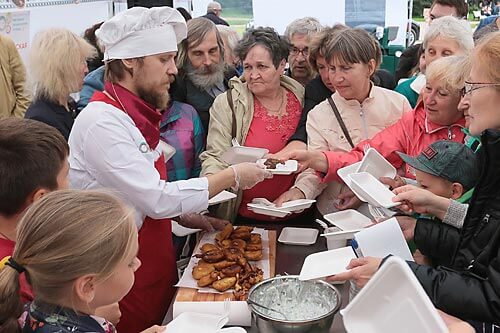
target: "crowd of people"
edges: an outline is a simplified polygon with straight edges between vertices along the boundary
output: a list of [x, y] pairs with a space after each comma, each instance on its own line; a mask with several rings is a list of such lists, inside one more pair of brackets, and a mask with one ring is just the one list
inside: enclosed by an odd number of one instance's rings
[[[500, 114], [496, 111], [500, 101], [500, 34], [491, 28], [473, 32], [467, 20], [467, 4], [462, 0], [434, 0], [430, 10], [431, 23], [421, 43], [404, 51], [396, 75], [379, 68], [383, 58], [379, 42], [367, 31], [338, 24], [328, 28], [311, 16], [291, 21], [282, 37], [271, 27], [250, 28], [240, 37], [221, 16], [222, 8], [218, 2], [209, 3], [206, 16], [195, 18], [169, 7], [131, 8], [89, 28], [82, 37], [66, 29], [54, 28], [38, 32], [32, 42], [27, 71], [12, 41], [0, 35], [0, 326], [0, 332], [116, 332], [162, 332], [162, 321], [174, 295], [178, 277], [176, 262], [187, 240], [172, 234], [172, 220], [186, 227], [212, 231], [223, 228], [229, 221], [236, 224], [295, 223], [340, 210], [355, 209], [371, 217], [370, 210], [341, 180], [336, 171], [360, 161], [368, 148], [374, 148], [398, 170], [395, 179], [381, 178], [397, 195], [393, 200], [401, 203], [396, 217], [407, 240], [415, 244], [415, 262], [407, 263], [453, 332], [496, 332], [500, 319], [500, 219], [499, 215], [500, 179], [496, 155], [500, 132]], [[299, 173], [276, 177], [258, 163], [228, 164], [222, 156], [234, 144], [267, 149], [269, 158], [299, 161]], [[253, 212], [246, 207], [255, 198], [265, 198], [279, 206], [295, 199], [317, 199], [316, 208], [279, 219]], [[366, 257], [351, 261], [348, 272], [328, 278], [332, 281], [352, 280], [361, 288], [387, 259]], [[209, 208], [209, 199], [224, 190], [235, 192], [237, 198]]]

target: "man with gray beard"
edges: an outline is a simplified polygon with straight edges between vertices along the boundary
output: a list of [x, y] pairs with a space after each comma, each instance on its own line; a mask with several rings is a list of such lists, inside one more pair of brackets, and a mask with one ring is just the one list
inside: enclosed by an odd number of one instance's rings
[[172, 100], [185, 103], [192, 105], [197, 111], [201, 119], [205, 132], [206, 137], [210, 118], [209, 110], [213, 103], [215, 97], [224, 92], [228, 89], [228, 80], [237, 74], [234, 69], [225, 64], [224, 59], [224, 49], [222, 39], [214, 23], [206, 18], [200, 17], [191, 20], [187, 22], [188, 33], [187, 38], [182, 41], [178, 46], [177, 67], [180, 70], [170, 91]]

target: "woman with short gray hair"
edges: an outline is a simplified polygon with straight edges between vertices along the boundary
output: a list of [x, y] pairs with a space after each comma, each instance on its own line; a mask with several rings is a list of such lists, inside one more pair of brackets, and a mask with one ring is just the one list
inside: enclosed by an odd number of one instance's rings
[[[425, 63], [426, 67], [435, 60], [440, 58], [455, 55], [466, 55], [470, 53], [474, 47], [474, 43], [472, 34], [472, 30], [468, 22], [451, 16], [445, 16], [440, 18], [433, 20], [426, 32], [423, 43]], [[405, 96], [408, 100], [413, 108], [416, 106], [422, 89], [425, 85], [425, 75], [421, 73], [399, 84], [394, 90]]]
[[[274, 154], [284, 148], [291, 136], [295, 131], [302, 112], [304, 89], [297, 81], [283, 75], [290, 44], [271, 28], [259, 28], [249, 30], [238, 44], [235, 50], [236, 55], [241, 59], [244, 71], [242, 79], [234, 77], [230, 81], [230, 89], [216, 98], [210, 112], [210, 121], [207, 142], [207, 150], [201, 155], [203, 175], [213, 174], [227, 167], [227, 163], [221, 156], [231, 147], [233, 137], [242, 145], [249, 147], [263, 148]], [[265, 198], [272, 201], [293, 185], [296, 176], [294, 174], [274, 177], [249, 190], [239, 191], [237, 199], [220, 205], [217, 216], [234, 220], [238, 215], [237, 222], [243, 223], [247, 220], [274, 221], [269, 216], [256, 214], [246, 207], [254, 198]]]

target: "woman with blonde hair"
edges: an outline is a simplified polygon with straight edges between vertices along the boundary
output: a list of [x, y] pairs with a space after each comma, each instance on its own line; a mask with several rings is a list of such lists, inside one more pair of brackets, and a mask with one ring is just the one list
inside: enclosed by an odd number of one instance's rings
[[47, 29], [36, 34], [33, 41], [29, 57], [31, 79], [33, 84], [34, 96], [33, 102], [25, 114], [25, 118], [41, 121], [58, 129], [67, 140], [74, 121], [75, 103], [70, 97], [71, 93], [79, 92], [83, 85], [84, 78], [88, 71], [86, 60], [97, 54], [95, 48], [83, 39], [67, 29]]
[[[398, 121], [405, 112], [412, 111], [408, 102], [401, 94], [381, 87], [375, 86], [371, 79], [381, 62], [381, 50], [377, 41], [364, 30], [345, 28], [334, 34], [326, 37], [323, 48], [323, 56], [328, 66], [328, 78], [335, 92], [327, 99], [317, 105], [309, 112], [306, 125], [308, 140], [308, 150], [328, 150], [340, 153], [349, 151], [361, 141], [371, 139], [375, 134]], [[342, 203], [338, 201], [340, 194], [349, 189], [340, 182], [332, 182], [328, 184], [322, 184], [320, 179], [313, 170], [308, 170], [297, 177], [295, 184], [291, 189], [281, 195], [276, 202], [279, 205], [287, 201], [307, 198], [313, 199], [319, 196], [317, 207], [321, 214], [327, 214], [343, 208]]]
[[[29, 208], [18, 226], [17, 242], [12, 256], [4, 258], [0, 263], [0, 332], [21, 332], [18, 321], [23, 311], [19, 295], [19, 275], [25, 272], [36, 296], [27, 309], [24, 326], [22, 332], [45, 333], [58, 332], [95, 332], [104, 333], [115, 332], [114, 327], [107, 321], [94, 315], [96, 308], [118, 302], [127, 294], [134, 282], [134, 273], [142, 263], [137, 259], [138, 243], [138, 236], [132, 211], [113, 195], [96, 191], [66, 190], [49, 193]], [[155, 326], [145, 331], [151, 333], [161, 331], [161, 327]]]

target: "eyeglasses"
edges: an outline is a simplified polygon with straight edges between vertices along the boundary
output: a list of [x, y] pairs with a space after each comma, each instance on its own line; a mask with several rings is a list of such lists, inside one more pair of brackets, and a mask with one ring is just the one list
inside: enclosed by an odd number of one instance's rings
[[471, 82], [467, 82], [466, 80], [465, 85], [461, 92], [463, 97], [464, 96], [470, 93], [475, 90], [487, 87], [500, 86], [500, 83], [489, 83]]
[[301, 49], [294, 47], [290, 50], [290, 54], [295, 56], [299, 54], [300, 52], [304, 57], [308, 57], [309, 53], [309, 51], [308, 47], [307, 47]]

